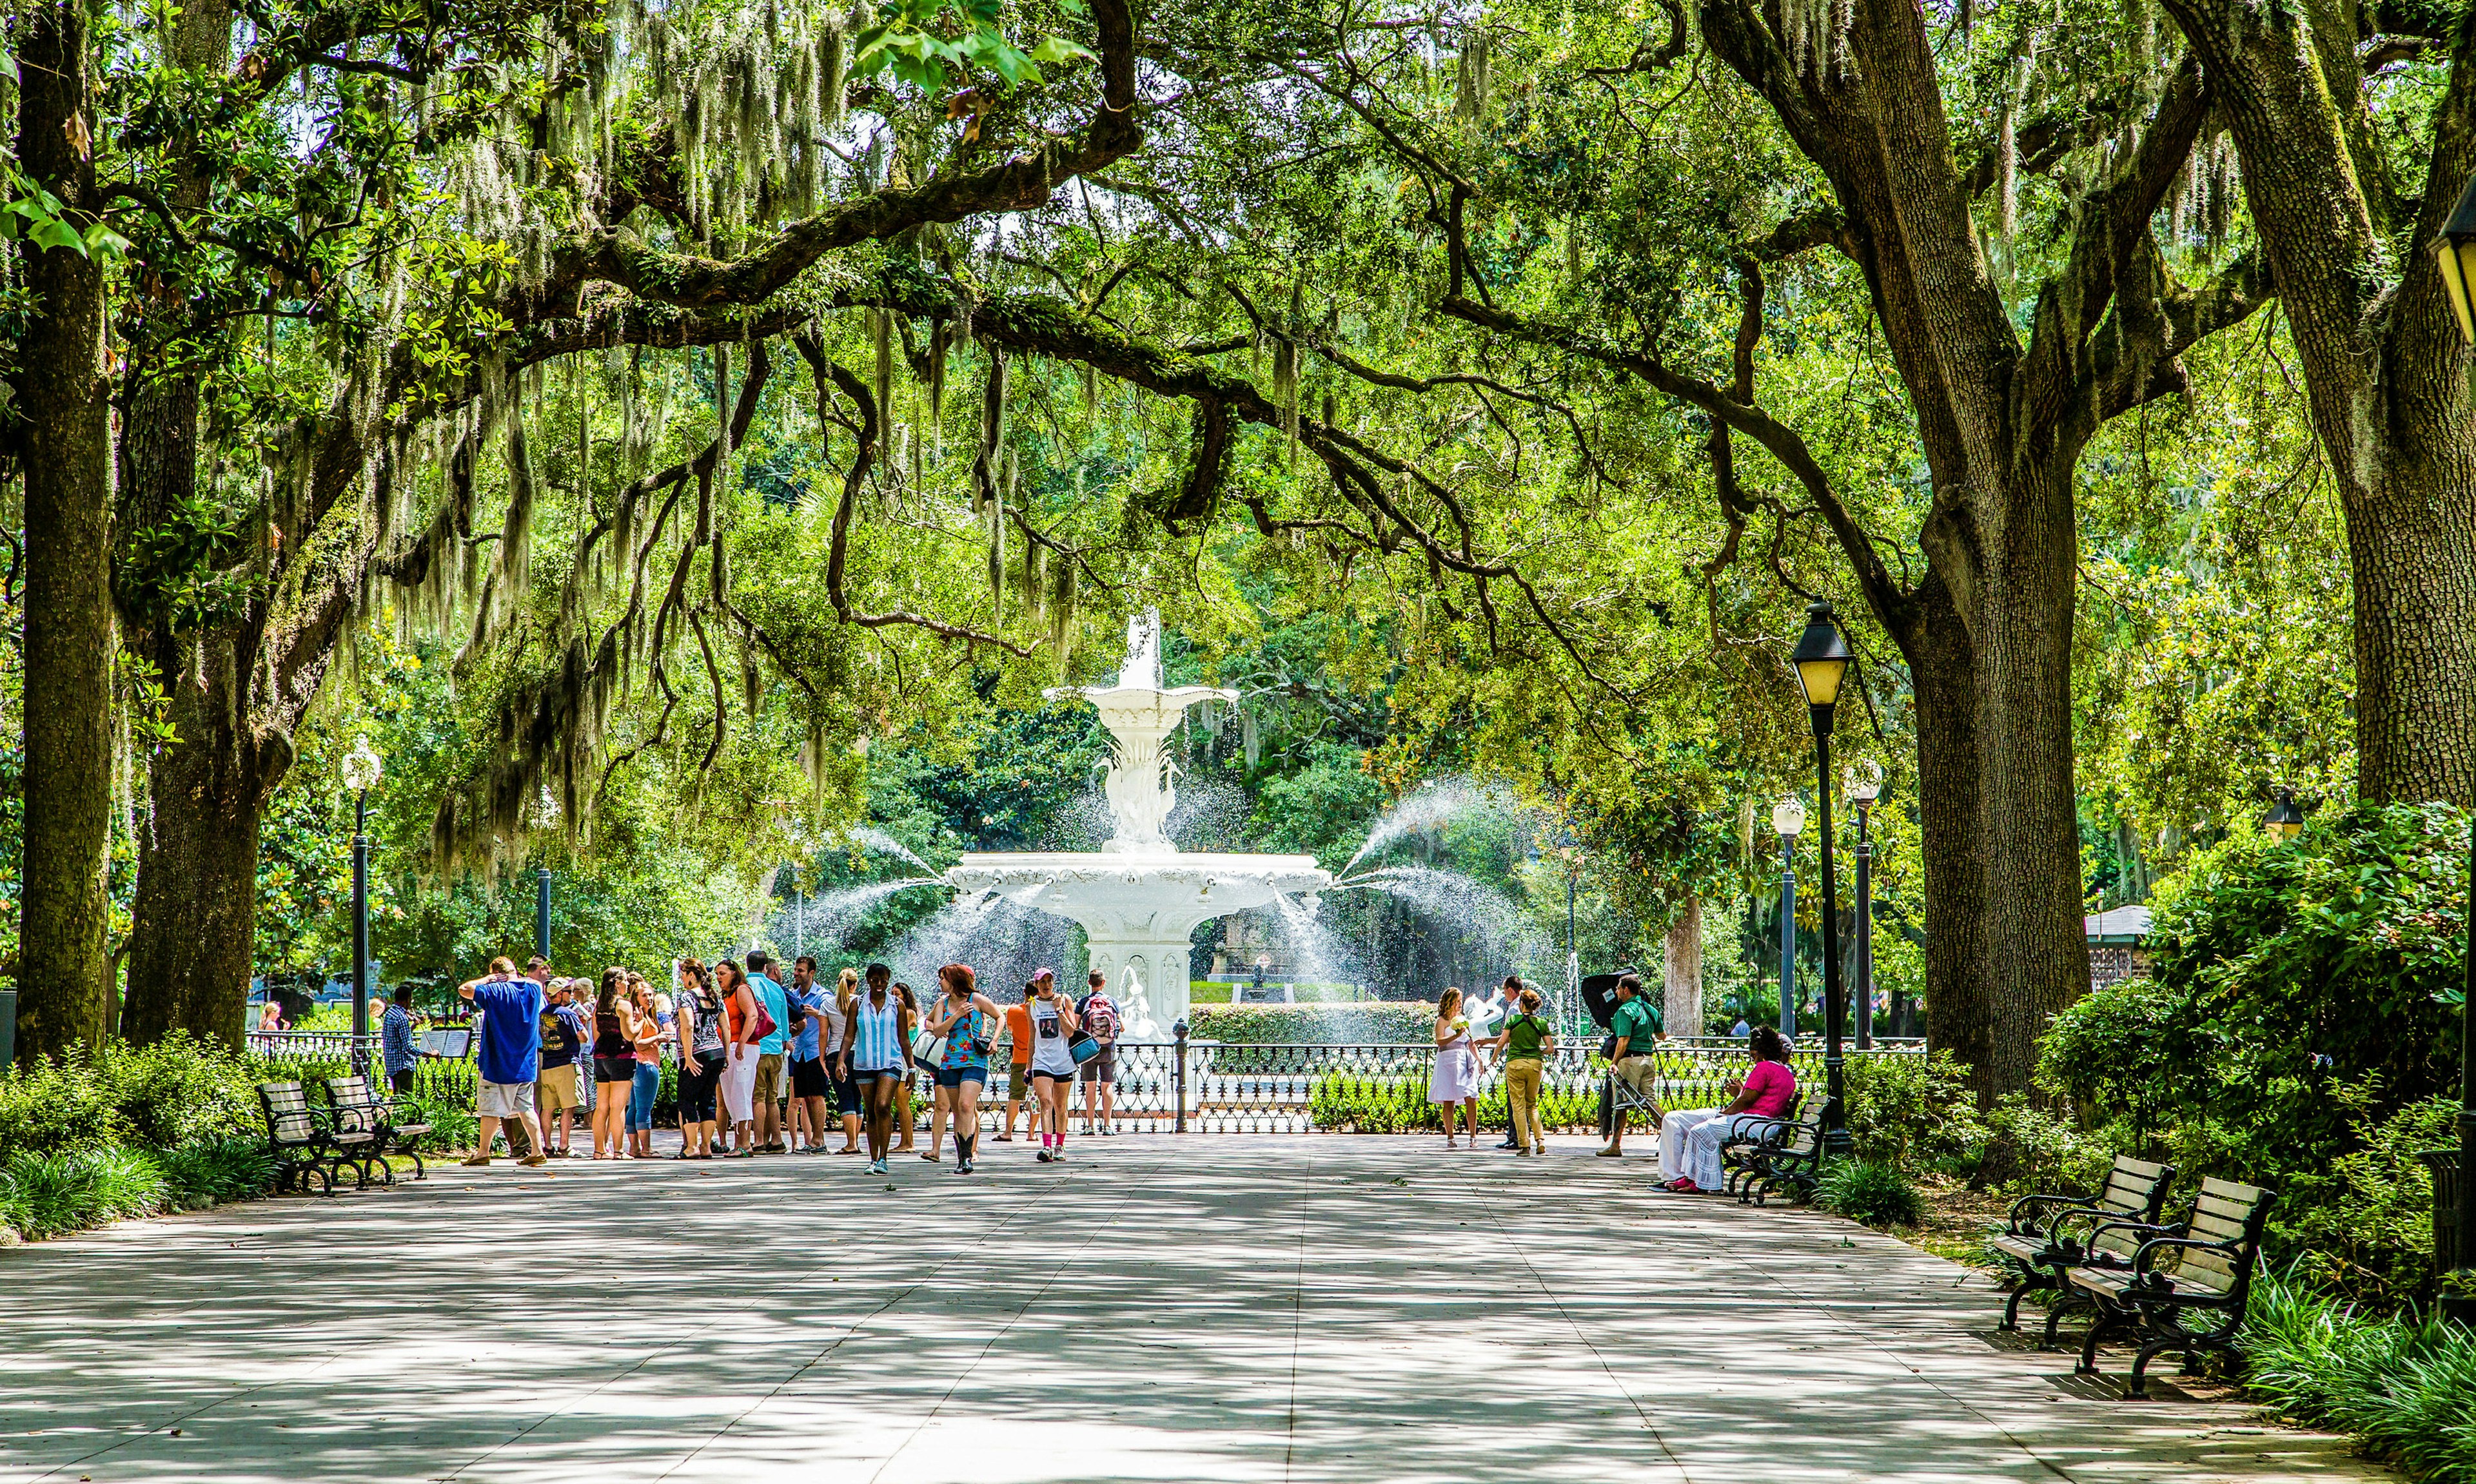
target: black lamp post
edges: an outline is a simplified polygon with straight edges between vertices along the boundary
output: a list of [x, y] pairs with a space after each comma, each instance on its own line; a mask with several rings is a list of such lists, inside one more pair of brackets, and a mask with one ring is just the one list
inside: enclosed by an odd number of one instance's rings
[[366, 794], [382, 778], [382, 761], [363, 735], [341, 762], [342, 779], [356, 796], [356, 829], [352, 843], [353, 1040], [350, 1062], [356, 1076], [369, 1075], [370, 998], [367, 891], [368, 838], [366, 832]]
[[2305, 816], [2296, 804], [2291, 790], [2281, 789], [2278, 799], [2265, 813], [2262, 823], [2266, 832], [2281, 842], [2292, 839], [2303, 828]]
[[1854, 988], [1857, 1048], [1861, 1051], [1871, 1050], [1873, 1022], [1871, 997], [1873, 984], [1870, 950], [1870, 863], [1872, 852], [1869, 830], [1869, 811], [1879, 794], [1885, 778], [1882, 767], [1870, 759], [1863, 759], [1844, 770], [1844, 783], [1857, 811], [1859, 827], [1855, 869], [1856, 911], [1856, 984]]
[[1809, 606], [1807, 625], [1791, 657], [1808, 705], [1817, 748], [1820, 868], [1823, 896], [1821, 925], [1824, 987], [1826, 1104], [1823, 1115], [1822, 1146], [1826, 1153], [1845, 1155], [1849, 1149], [1844, 1096], [1844, 1041], [1847, 1009], [1838, 953], [1831, 808], [1830, 733], [1833, 711], [1843, 679], [1852, 657], [1827, 602], [1817, 602]]
[[[2467, 935], [2463, 981], [2462, 1076], [2455, 1268], [2476, 1268], [2476, 814], [2471, 814]], [[2476, 283], [2476, 179], [2471, 179], [2444, 226], [2436, 249], [2441, 277], [2464, 338], [2476, 343], [2476, 307], [2471, 307], [2471, 284]], [[2455, 376], [2464, 377], [2464, 366], [2452, 368]]]

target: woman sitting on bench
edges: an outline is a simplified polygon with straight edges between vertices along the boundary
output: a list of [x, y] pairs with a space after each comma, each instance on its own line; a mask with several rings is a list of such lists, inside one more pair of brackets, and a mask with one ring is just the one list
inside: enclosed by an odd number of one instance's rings
[[1795, 1096], [1795, 1076], [1787, 1064], [1787, 1046], [1778, 1032], [1770, 1027], [1756, 1027], [1747, 1039], [1754, 1063], [1733, 1101], [1723, 1108], [1670, 1112], [1663, 1121], [1660, 1145], [1660, 1176], [1668, 1189], [1684, 1193], [1718, 1192], [1724, 1186], [1721, 1149], [1728, 1141], [1754, 1138], [1784, 1118]]

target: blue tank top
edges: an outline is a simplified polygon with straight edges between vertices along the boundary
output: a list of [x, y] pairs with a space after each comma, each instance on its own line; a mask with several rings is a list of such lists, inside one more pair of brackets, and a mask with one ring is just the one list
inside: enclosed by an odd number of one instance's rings
[[940, 1069], [987, 1068], [989, 1045], [982, 1025], [984, 1014], [975, 1005], [961, 1014], [948, 1029], [945, 1050], [940, 1061]]

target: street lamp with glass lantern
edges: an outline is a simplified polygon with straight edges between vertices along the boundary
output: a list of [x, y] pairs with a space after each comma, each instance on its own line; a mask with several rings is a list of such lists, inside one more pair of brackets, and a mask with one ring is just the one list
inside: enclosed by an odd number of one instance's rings
[[1856, 906], [1856, 1041], [1859, 1051], [1871, 1050], [1873, 1018], [1871, 1002], [1872, 983], [1870, 947], [1870, 862], [1872, 852], [1869, 830], [1869, 810], [1881, 792], [1885, 775], [1882, 766], [1870, 759], [1860, 759], [1844, 770], [1844, 785], [1857, 811], [1859, 829], [1855, 872]]
[[1801, 802], [1793, 794], [1773, 805], [1772, 824], [1780, 842], [1782, 873], [1780, 894], [1780, 949], [1781, 952], [1779, 1030], [1783, 1037], [1793, 1039], [1795, 1034], [1795, 882], [1794, 857], [1795, 841], [1804, 826], [1805, 814]]
[[343, 782], [356, 796], [356, 829], [352, 843], [353, 1044], [350, 1061], [357, 1076], [369, 1075], [367, 1044], [371, 1032], [367, 893], [368, 838], [366, 832], [366, 795], [382, 779], [383, 762], [363, 734], [342, 760], [340, 771]]
[[[2467, 934], [2463, 971], [2462, 1084], [2455, 1268], [2476, 1268], [2476, 814], [2470, 814]], [[2464, 339], [2476, 344], [2476, 305], [2471, 305], [2471, 288], [2476, 286], [2476, 179], [2470, 179], [2435, 245], [2443, 283]], [[2453, 375], [2464, 376], [2464, 368], [2453, 367]]]
[[1823, 897], [1821, 922], [1824, 990], [1826, 1102], [1823, 1115], [1822, 1145], [1826, 1153], [1846, 1154], [1849, 1145], [1845, 1120], [1844, 1080], [1844, 1044], [1846, 1006], [1838, 956], [1832, 828], [1830, 741], [1832, 716], [1843, 679], [1853, 656], [1836, 624], [1831, 605], [1820, 600], [1809, 606], [1806, 627], [1791, 655], [1808, 705], [1816, 743], [1819, 787], [1820, 864]]
[[2295, 803], [2291, 789], [2281, 789], [2277, 801], [2271, 804], [2263, 817], [2262, 822], [2266, 831], [2274, 838], [2282, 842], [2291, 839], [2302, 830], [2305, 821], [2305, 815]]

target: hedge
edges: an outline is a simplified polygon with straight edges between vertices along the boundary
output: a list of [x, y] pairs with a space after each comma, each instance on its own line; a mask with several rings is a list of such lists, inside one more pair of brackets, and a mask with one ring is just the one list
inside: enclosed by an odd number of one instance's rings
[[1193, 1005], [1189, 1013], [1190, 1038], [1234, 1044], [1432, 1044], [1437, 1006], [1429, 1002], [1381, 1002], [1361, 1003]]

